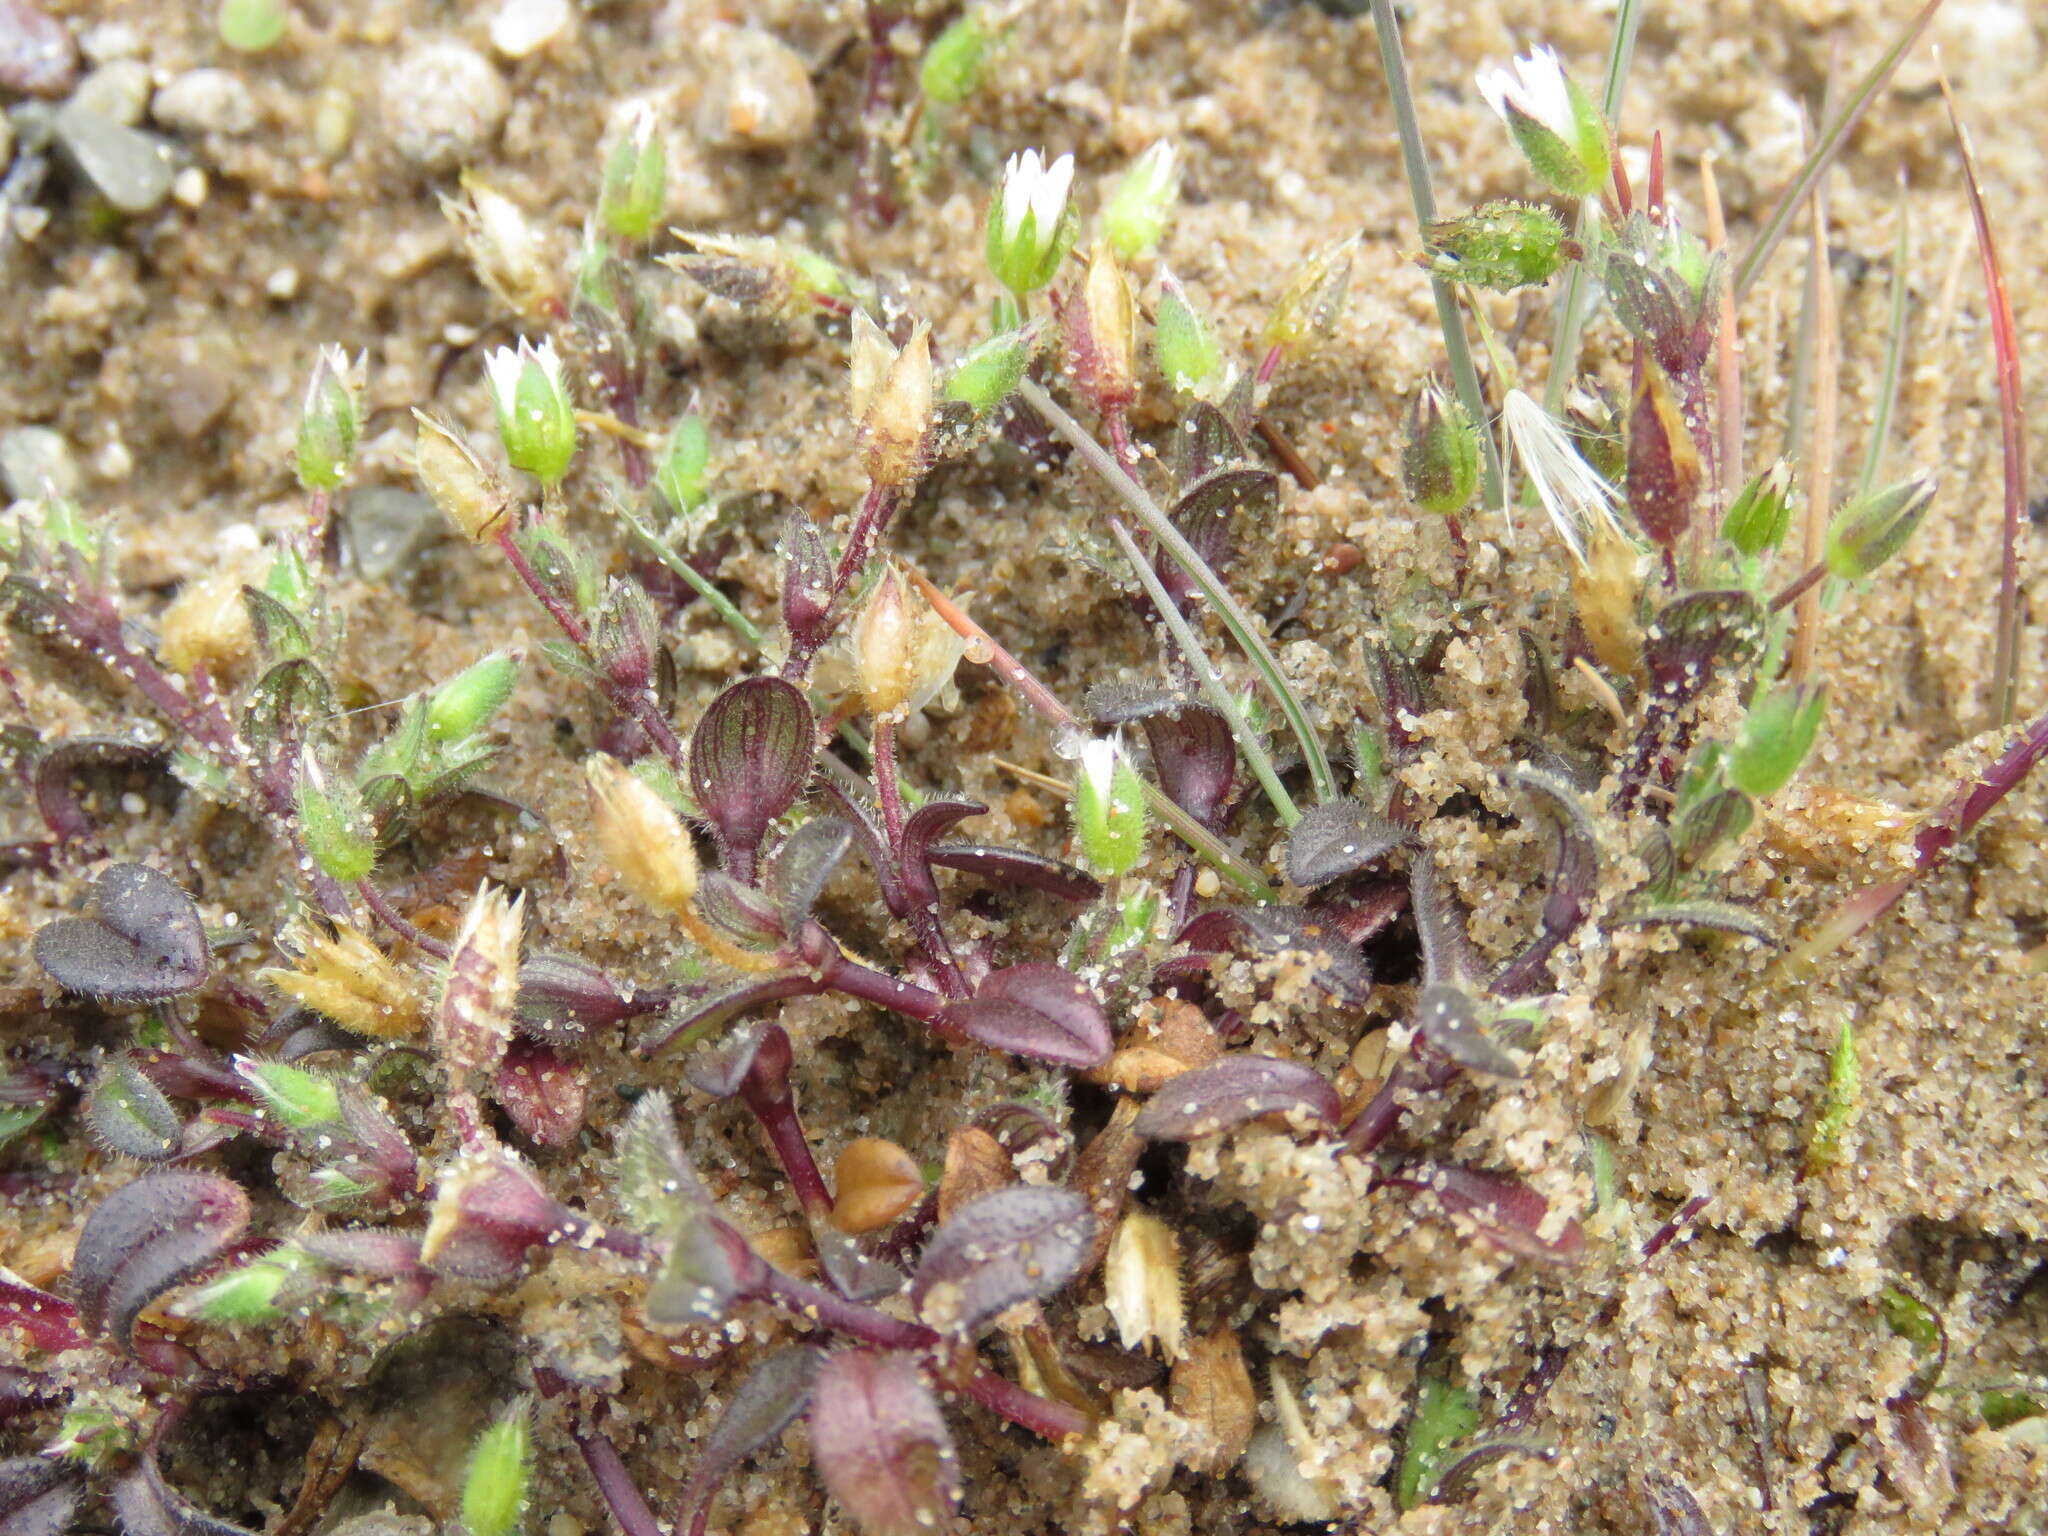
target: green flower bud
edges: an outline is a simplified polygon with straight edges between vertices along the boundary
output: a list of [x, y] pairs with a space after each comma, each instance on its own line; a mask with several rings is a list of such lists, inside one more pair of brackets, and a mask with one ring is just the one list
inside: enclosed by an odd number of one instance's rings
[[1084, 748], [1074, 790], [1072, 809], [1076, 836], [1086, 863], [1099, 875], [1109, 879], [1129, 873], [1143, 858], [1146, 824], [1143, 786], [1116, 742], [1095, 739]]
[[1045, 287], [1056, 273], [1078, 231], [1078, 218], [1068, 204], [1074, 169], [1072, 155], [1063, 155], [1047, 165], [1035, 149], [1011, 157], [989, 208], [985, 236], [986, 263], [999, 282], [1020, 298]]
[[261, 590], [295, 613], [305, 613], [311, 605], [317, 586], [303, 557], [296, 548], [287, 545], [279, 547], [264, 577]]
[[1445, 516], [1455, 515], [1468, 507], [1479, 481], [1481, 450], [1478, 432], [1460, 402], [1432, 378], [1417, 396], [1412, 407], [1402, 457], [1402, 476], [1409, 498], [1423, 510]]
[[317, 1261], [301, 1249], [282, 1246], [238, 1268], [230, 1270], [185, 1296], [171, 1309], [179, 1316], [214, 1324], [273, 1322], [285, 1315], [278, 1298], [288, 1284], [317, 1270]]
[[461, 1498], [462, 1525], [468, 1536], [512, 1536], [521, 1529], [527, 1503], [532, 1465], [531, 1433], [527, 1406], [521, 1401], [479, 1436], [471, 1455]]
[[1268, 347], [1280, 349], [1286, 357], [1298, 357], [1315, 341], [1327, 339], [1334, 332], [1348, 296], [1349, 276], [1360, 238], [1354, 234], [1336, 242], [1311, 256], [1295, 273], [1277, 303], [1261, 337]]
[[1769, 469], [1750, 479], [1728, 509], [1721, 526], [1721, 537], [1746, 556], [1760, 556], [1777, 548], [1790, 528], [1792, 507], [1791, 468], [1781, 459]]
[[1611, 169], [1608, 129], [1599, 112], [1580, 87], [1566, 75], [1553, 50], [1543, 48], [1515, 61], [1514, 71], [1498, 68], [1482, 72], [1477, 80], [1482, 95], [1505, 123], [1537, 175], [1559, 193], [1572, 197], [1597, 196], [1605, 186]]
[[1460, 217], [1433, 223], [1425, 231], [1425, 252], [1418, 264], [1432, 274], [1501, 293], [1546, 282], [1564, 262], [1581, 252], [1555, 213], [1540, 205], [1504, 200], [1485, 204]]
[[340, 1093], [332, 1078], [285, 1063], [238, 1056], [234, 1063], [235, 1072], [255, 1090], [267, 1111], [287, 1129], [297, 1132], [337, 1123], [341, 1116]]
[[1824, 687], [1780, 686], [1772, 689], [1749, 710], [1740, 738], [1726, 758], [1725, 770], [1729, 783], [1756, 799], [1766, 799], [1788, 785], [1813, 746], [1826, 709]]
[[1931, 474], [1923, 474], [1856, 498], [1837, 512], [1826, 534], [1825, 561], [1831, 575], [1854, 581], [1868, 577], [1903, 548], [1931, 504], [1938, 482]]
[[943, 399], [967, 404], [978, 418], [991, 414], [1013, 393], [1029, 363], [1037, 338], [1036, 327], [1027, 327], [988, 338], [969, 351], [950, 372], [941, 391]]
[[672, 431], [662, 459], [655, 472], [655, 486], [676, 516], [687, 517], [702, 506], [707, 496], [706, 484], [710, 445], [707, 426], [699, 414], [691, 412], [683, 416]]
[[1101, 214], [1103, 233], [1115, 255], [1124, 263], [1156, 247], [1162, 238], [1179, 189], [1179, 170], [1175, 148], [1168, 140], [1154, 142], [1125, 172], [1112, 190]]
[[296, 445], [296, 472], [300, 485], [307, 490], [331, 490], [343, 483], [359, 438], [363, 358], [351, 365], [340, 346], [321, 347], [303, 404]]
[[353, 785], [345, 780], [329, 780], [315, 755], [309, 750], [302, 757], [296, 788], [299, 831], [307, 853], [325, 875], [346, 885], [366, 877], [374, 867], [377, 852]]
[[487, 377], [494, 404], [500, 436], [510, 463], [550, 485], [558, 484], [568, 471], [576, 450], [577, 432], [574, 407], [563, 379], [561, 361], [549, 339], [536, 347], [522, 337], [517, 350], [505, 346], [494, 350], [486, 360]]
[[627, 133], [614, 145], [607, 158], [600, 192], [599, 215], [606, 228], [623, 240], [642, 241], [650, 235], [665, 206], [667, 164], [665, 146], [651, 111], [641, 110]]
[[500, 651], [487, 655], [437, 687], [426, 704], [426, 733], [433, 742], [462, 742], [475, 735], [508, 698], [517, 677], [520, 658], [516, 652]]
[[289, 11], [283, 0], [222, 0], [217, 12], [217, 31], [223, 43], [237, 52], [258, 53], [268, 50], [281, 40], [289, 20]]
[[1845, 1017], [1836, 1043], [1830, 1055], [1827, 1083], [1821, 1109], [1808, 1142], [1806, 1164], [1809, 1174], [1839, 1162], [1845, 1137], [1855, 1118], [1860, 1100], [1860, 1063], [1852, 1022]]
[[1188, 300], [1183, 289], [1170, 273], [1163, 274], [1154, 327], [1154, 353], [1162, 374], [1177, 393], [1204, 395], [1224, 376], [1225, 364], [1222, 350]]
[[989, 28], [980, 13], [972, 7], [946, 27], [927, 48], [920, 63], [919, 82], [922, 93], [931, 102], [951, 106], [966, 101], [979, 87], [982, 67], [998, 34]]
[[96, 560], [101, 552], [101, 537], [75, 503], [61, 496], [52, 495], [41, 499], [43, 533], [54, 550], [73, 549], [88, 565]]

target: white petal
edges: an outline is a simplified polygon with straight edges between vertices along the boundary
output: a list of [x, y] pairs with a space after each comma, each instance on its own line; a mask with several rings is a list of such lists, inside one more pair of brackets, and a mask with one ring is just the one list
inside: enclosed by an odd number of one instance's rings
[[1051, 164], [1034, 192], [1033, 207], [1037, 215], [1036, 233], [1041, 251], [1049, 247], [1066, 206], [1074, 173], [1074, 162], [1071, 154], [1064, 154]]

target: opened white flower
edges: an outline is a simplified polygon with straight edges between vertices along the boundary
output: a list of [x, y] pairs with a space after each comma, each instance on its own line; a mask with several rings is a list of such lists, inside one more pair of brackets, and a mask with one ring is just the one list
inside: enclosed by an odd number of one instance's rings
[[1076, 221], [1069, 216], [1068, 204], [1074, 169], [1072, 155], [1062, 155], [1048, 165], [1034, 148], [1011, 157], [990, 208], [986, 237], [986, 256], [992, 271], [1006, 287], [1021, 295], [1043, 288], [1050, 280], [1073, 238]]
[[1503, 401], [1502, 421], [1512, 457], [1520, 463], [1545, 510], [1577, 560], [1584, 562], [1587, 541], [1597, 519], [1619, 530], [1615, 512], [1619, 493], [1578, 453], [1566, 428], [1525, 392], [1511, 388]]
[[1559, 192], [1578, 197], [1596, 194], [1606, 179], [1610, 164], [1607, 127], [1593, 103], [1565, 72], [1554, 51], [1546, 47], [1515, 60], [1513, 70], [1498, 67], [1479, 72], [1476, 83], [1483, 97], [1509, 128], [1534, 170]]

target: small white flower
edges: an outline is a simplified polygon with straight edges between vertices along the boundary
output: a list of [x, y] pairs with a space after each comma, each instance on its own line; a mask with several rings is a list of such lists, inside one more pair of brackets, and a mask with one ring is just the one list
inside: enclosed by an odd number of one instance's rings
[[1522, 390], [1510, 389], [1503, 403], [1502, 422], [1514, 459], [1521, 464], [1544, 508], [1575, 557], [1583, 562], [1587, 537], [1597, 517], [1619, 530], [1615, 515], [1618, 493], [1576, 450], [1565, 427]]
[[1083, 748], [1080, 760], [1081, 772], [1088, 789], [1106, 805], [1109, 801], [1120, 755], [1119, 744], [1112, 738], [1091, 739]]
[[1035, 215], [1034, 232], [1035, 254], [1041, 255], [1051, 246], [1066, 206], [1074, 173], [1073, 155], [1063, 154], [1047, 166], [1036, 149], [1028, 149], [1007, 161], [1001, 190], [1004, 240], [1013, 243], [1018, 239], [1027, 212]]
[[[486, 358], [487, 383], [500, 414], [509, 415], [513, 412], [521, 378], [529, 364], [539, 365], [551, 393], [560, 393], [564, 390], [561, 360], [549, 338], [536, 345], [522, 337], [517, 348], [502, 346], [491, 351]], [[529, 407], [529, 414], [538, 414]]]
[[1513, 127], [1510, 107], [1537, 121], [1569, 143], [1579, 135], [1576, 114], [1562, 65], [1553, 49], [1544, 47], [1514, 61], [1514, 72], [1499, 67], [1479, 72], [1476, 82], [1483, 97], [1504, 122]]

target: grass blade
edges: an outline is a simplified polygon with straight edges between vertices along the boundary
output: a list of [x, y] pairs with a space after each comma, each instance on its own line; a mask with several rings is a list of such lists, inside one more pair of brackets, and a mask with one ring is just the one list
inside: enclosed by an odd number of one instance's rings
[[[1809, 568], [1820, 561], [1831, 507], [1839, 396], [1838, 357], [1839, 340], [1834, 281], [1829, 263], [1826, 202], [1823, 182], [1815, 181], [1811, 198], [1813, 236], [1809, 277], [1814, 336], [1813, 359], [1813, 410], [1805, 480], [1806, 498], [1801, 565]], [[1788, 674], [1794, 682], [1803, 682], [1811, 675], [1821, 621], [1821, 589], [1815, 584], [1798, 597]]]
[[1907, 29], [1878, 61], [1843, 108], [1827, 126], [1791, 183], [1780, 195], [1735, 274], [1734, 285], [1738, 298], [1749, 290], [1781, 240], [1798, 208], [1830, 165], [1865, 112], [1888, 83], [1897, 66], [1930, 25], [1943, 0], [1929, 0]]
[[2018, 349], [2013, 311], [1977, 175], [1970, 144], [1944, 72], [1941, 85], [1963, 163], [1989, 306], [2000, 401], [2004, 479], [2004, 511], [2001, 570], [1994, 668], [1991, 693], [1998, 726], [2010, 725], [2016, 705], [2017, 659], [2020, 617], [2018, 603], [2018, 547], [2025, 509], [2026, 455]]
[[1886, 356], [1858, 490], [1865, 495], [1873, 489], [1880, 473], [1898, 393], [1907, 327], [1906, 320], [1908, 288], [1907, 271], [1910, 259], [1910, 207], [1902, 180], [1898, 212], [1898, 230], [1894, 248], [1892, 281], [1890, 289]]
[[[1438, 218], [1428, 161], [1423, 146], [1397, 21], [1391, 0], [1372, 0], [1372, 16], [1402, 151], [1404, 170], [1419, 228], [1424, 230]], [[1472, 422], [1483, 425], [1489, 418], [1455, 292], [1447, 279], [1431, 276], [1431, 285], [1455, 389]], [[1484, 460], [1481, 503], [1493, 505], [1501, 495], [1503, 468], [1491, 433], [1481, 432]]]

